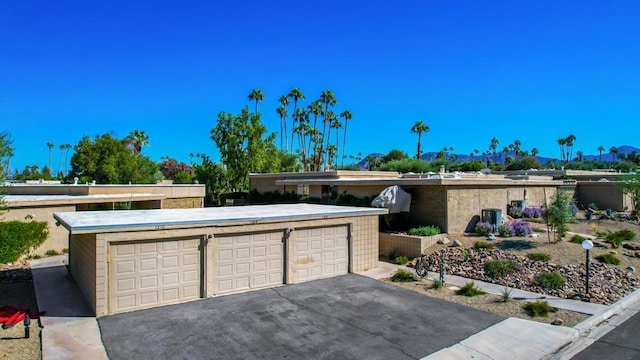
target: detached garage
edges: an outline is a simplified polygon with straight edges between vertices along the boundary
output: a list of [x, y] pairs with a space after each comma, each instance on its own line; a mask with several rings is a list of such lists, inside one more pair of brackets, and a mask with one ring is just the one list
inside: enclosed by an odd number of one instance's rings
[[54, 218], [69, 231], [69, 271], [98, 316], [171, 304], [203, 298], [331, 277], [376, 268], [378, 260], [378, 216], [386, 213], [387, 209], [380, 209], [304, 204], [289, 204], [239, 207], [54, 213]]

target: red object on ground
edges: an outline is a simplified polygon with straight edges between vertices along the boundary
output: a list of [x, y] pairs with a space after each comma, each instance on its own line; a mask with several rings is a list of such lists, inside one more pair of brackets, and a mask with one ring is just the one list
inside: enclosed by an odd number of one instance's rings
[[30, 309], [20, 309], [7, 305], [3, 305], [5, 306], [0, 307], [0, 323], [3, 329], [7, 329], [23, 321], [27, 316], [31, 319], [37, 319], [46, 313], [44, 311], [38, 312], [30, 312]]

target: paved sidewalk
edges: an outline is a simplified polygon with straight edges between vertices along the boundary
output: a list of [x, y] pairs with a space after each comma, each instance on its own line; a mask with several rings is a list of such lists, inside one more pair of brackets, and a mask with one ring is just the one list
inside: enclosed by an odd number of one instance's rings
[[41, 319], [43, 327], [41, 334], [42, 360], [83, 359], [107, 359], [97, 322], [90, 309], [68, 272], [65, 265], [67, 257], [64, 255], [35, 260], [31, 260], [31, 268], [33, 276], [34, 286], [39, 310], [47, 312]]

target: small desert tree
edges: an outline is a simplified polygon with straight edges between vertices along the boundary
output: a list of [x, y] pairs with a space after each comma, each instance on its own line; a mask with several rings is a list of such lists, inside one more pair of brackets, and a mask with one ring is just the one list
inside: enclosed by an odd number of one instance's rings
[[0, 134], [0, 215], [7, 210], [7, 205], [5, 201], [3, 196], [4, 192], [4, 184], [8, 171], [8, 163], [13, 151], [12, 145], [13, 141], [10, 133], [6, 131], [2, 131]]
[[548, 229], [548, 235], [555, 230], [556, 234], [556, 240], [561, 240], [562, 236], [566, 236], [568, 229], [567, 225], [573, 216], [573, 212], [571, 206], [574, 202], [572, 195], [568, 191], [559, 189], [556, 194], [552, 197], [551, 202], [545, 206], [544, 216]]
[[633, 208], [633, 212], [636, 213], [640, 211], [640, 174], [630, 174], [628, 175], [623, 175], [619, 184], [620, 189], [623, 193], [631, 198]]

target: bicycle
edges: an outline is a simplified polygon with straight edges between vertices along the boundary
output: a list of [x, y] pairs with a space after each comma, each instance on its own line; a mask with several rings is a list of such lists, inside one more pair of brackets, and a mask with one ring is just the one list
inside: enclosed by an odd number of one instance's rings
[[417, 260], [415, 266], [415, 270], [416, 274], [418, 277], [423, 278], [427, 276], [428, 274], [428, 269], [429, 265], [427, 261], [425, 256], [420, 256]]

